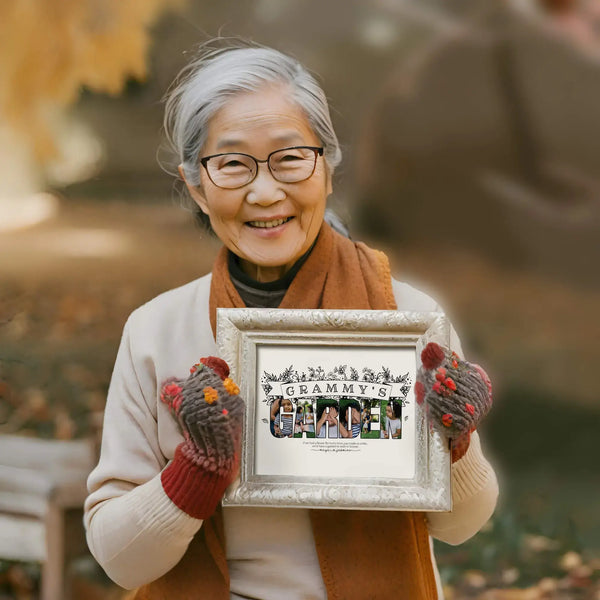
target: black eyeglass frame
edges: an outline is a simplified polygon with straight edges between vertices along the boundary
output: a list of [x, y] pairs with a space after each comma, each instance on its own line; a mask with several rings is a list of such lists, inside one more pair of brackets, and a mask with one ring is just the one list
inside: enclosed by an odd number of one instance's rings
[[[232, 152], [215, 154], [201, 158], [199, 161], [205, 169], [210, 180], [214, 185], [222, 189], [239, 189], [251, 183], [257, 177], [259, 168], [259, 163], [266, 163], [272, 177], [277, 181], [284, 183], [297, 183], [308, 180], [314, 173], [318, 156], [323, 156], [324, 152], [324, 147], [304, 146], [293, 146], [275, 150], [268, 155], [266, 159], [262, 160], [258, 159], [251, 155], [240, 152]], [[254, 161], [256, 167], [254, 175], [251, 179], [243, 184], [232, 187], [223, 186], [216, 183], [212, 178], [209, 170], [207, 164], [210, 159], [229, 155], [235, 155], [247, 157]], [[274, 173], [270, 164], [270, 159], [273, 155], [286, 150], [294, 150], [301, 149], [312, 150], [315, 154], [313, 167], [309, 175], [302, 179], [292, 182], [281, 181]]]

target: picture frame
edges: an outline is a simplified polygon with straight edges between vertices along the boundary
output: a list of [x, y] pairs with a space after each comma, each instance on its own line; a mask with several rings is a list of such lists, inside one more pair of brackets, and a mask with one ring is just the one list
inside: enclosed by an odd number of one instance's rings
[[415, 402], [414, 386], [422, 349], [430, 340], [449, 347], [450, 325], [443, 313], [357, 310], [217, 309], [217, 343], [219, 355], [226, 361], [246, 403], [239, 478], [225, 491], [223, 506], [262, 506], [383, 510], [446, 511], [451, 509], [451, 461], [447, 442], [428, 424], [425, 406]]

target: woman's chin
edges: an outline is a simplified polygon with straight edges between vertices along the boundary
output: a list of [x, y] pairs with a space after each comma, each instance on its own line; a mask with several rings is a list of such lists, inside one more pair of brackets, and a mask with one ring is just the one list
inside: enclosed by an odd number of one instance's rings
[[[288, 244], [264, 249], [257, 249], [245, 252], [240, 257], [243, 270], [252, 277], [260, 281], [272, 281], [283, 277], [288, 270], [302, 257], [305, 251], [303, 248], [290, 248]], [[264, 279], [256, 276], [256, 272], [270, 278]]]
[[269, 259], [261, 254], [260, 258], [251, 256], [241, 259], [241, 265], [244, 272], [257, 281], [264, 282], [274, 281], [282, 278], [289, 269], [293, 263], [282, 263], [281, 257]]

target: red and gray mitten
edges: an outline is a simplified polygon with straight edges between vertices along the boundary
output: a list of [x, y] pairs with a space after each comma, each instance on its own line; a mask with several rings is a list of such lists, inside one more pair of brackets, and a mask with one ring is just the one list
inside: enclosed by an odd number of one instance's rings
[[161, 397], [178, 419], [185, 439], [177, 446], [173, 460], [162, 472], [161, 479], [164, 491], [178, 507], [192, 517], [204, 519], [212, 515], [225, 490], [238, 473], [244, 405], [239, 395], [239, 388], [229, 377], [229, 368], [226, 362], [216, 357], [201, 358], [190, 370], [190, 376], [184, 381], [173, 379], [166, 381], [162, 386]]
[[422, 365], [417, 374], [417, 381], [415, 385], [415, 397], [420, 405], [425, 401], [431, 424], [447, 439], [451, 440], [453, 463], [461, 458], [467, 451], [470, 440], [470, 435], [476, 428], [481, 419], [486, 415], [492, 405], [492, 388], [490, 380], [485, 371], [478, 365], [461, 360], [457, 354], [441, 347], [435, 343], [428, 343], [421, 353]]

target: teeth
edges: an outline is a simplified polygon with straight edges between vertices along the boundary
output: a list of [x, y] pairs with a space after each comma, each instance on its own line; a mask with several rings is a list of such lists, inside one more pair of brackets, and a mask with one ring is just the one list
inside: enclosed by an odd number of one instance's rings
[[270, 221], [249, 221], [249, 224], [254, 227], [263, 228], [270, 228], [278, 226], [288, 221], [290, 219], [288, 218], [279, 219]]

